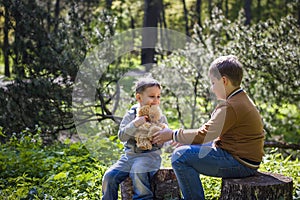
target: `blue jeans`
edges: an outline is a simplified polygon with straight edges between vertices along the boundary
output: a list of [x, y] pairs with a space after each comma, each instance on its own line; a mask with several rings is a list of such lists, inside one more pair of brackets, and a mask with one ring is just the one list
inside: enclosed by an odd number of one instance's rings
[[102, 193], [103, 195], [102, 200], [114, 200], [118, 199], [118, 192], [119, 184], [123, 181], [129, 176], [131, 178], [133, 185], [133, 199], [139, 199], [148, 200], [153, 199], [153, 195], [150, 184], [151, 179], [160, 167], [161, 162], [160, 151], [154, 151], [148, 153], [130, 154], [122, 155], [120, 159], [111, 167], [106, 171], [103, 177], [102, 184]]
[[247, 167], [240, 163], [230, 154], [224, 150], [220, 148], [214, 147], [212, 143], [207, 143], [202, 145], [187, 145], [179, 147], [174, 150], [172, 157], [172, 166], [177, 177], [180, 188], [185, 199], [190, 200], [204, 200], [205, 198], [204, 192], [200, 178], [199, 174], [216, 177], [228, 178], [252, 176], [256, 171], [256, 170]]

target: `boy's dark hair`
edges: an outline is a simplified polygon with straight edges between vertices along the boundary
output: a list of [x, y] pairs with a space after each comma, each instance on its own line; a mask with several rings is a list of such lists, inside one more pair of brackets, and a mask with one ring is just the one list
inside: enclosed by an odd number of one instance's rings
[[243, 76], [243, 72], [242, 65], [238, 60], [236, 56], [230, 55], [226, 56], [222, 56], [213, 61], [211, 65], [209, 70], [210, 74], [219, 79], [223, 76], [227, 77], [231, 82], [232, 82], [233, 86], [240, 86]]
[[138, 93], [142, 93], [146, 88], [155, 86], [159, 88], [160, 90], [161, 88], [161, 87], [160, 83], [156, 80], [152, 78], [148, 77], [144, 77], [146, 78], [140, 78], [137, 82], [135, 86], [135, 92]]

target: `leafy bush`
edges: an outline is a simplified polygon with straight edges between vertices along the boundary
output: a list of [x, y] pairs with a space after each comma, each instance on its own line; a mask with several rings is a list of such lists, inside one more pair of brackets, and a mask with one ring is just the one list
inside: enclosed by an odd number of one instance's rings
[[[260, 171], [278, 173], [292, 178], [293, 180], [293, 199], [299, 199], [300, 197], [300, 164], [299, 159], [297, 156], [298, 152], [300, 151], [296, 151], [292, 152], [289, 156], [283, 156], [283, 154], [282, 153], [278, 153], [279, 148], [273, 148], [264, 156], [263, 161], [263, 163], [260, 168]], [[292, 159], [295, 153], [296, 157], [295, 159]]]
[[0, 88], [0, 126], [4, 126], [3, 131], [6, 132], [7, 140], [11, 136], [13, 132], [17, 133], [15, 137], [22, 137], [17, 134], [22, 132], [25, 128], [30, 129], [31, 132], [39, 132], [36, 126], [43, 130], [43, 135], [48, 135], [56, 139], [57, 135], [56, 133], [60, 130], [69, 128], [73, 126], [73, 117], [70, 111], [71, 103], [71, 96], [72, 90], [69, 83], [56, 83], [44, 78], [37, 78], [24, 81], [18, 81], [12, 84], [6, 85], [6, 88]]
[[[15, 1], [7, 0], [4, 4], [7, 9], [9, 29], [13, 30], [14, 39], [9, 48], [12, 63], [11, 63], [14, 81], [7, 83], [5, 87], [1, 87], [0, 92], [1, 100], [0, 113], [0, 124], [9, 137], [13, 132], [18, 133], [27, 128], [34, 131], [37, 124], [46, 132], [47, 131], [54, 135], [58, 130], [71, 128], [73, 124], [72, 113], [70, 113], [72, 88], [70, 82], [75, 79], [79, 64], [84, 58], [86, 51], [85, 43], [83, 39], [81, 26], [76, 23], [79, 21], [72, 6], [70, 6], [70, 11], [66, 11], [69, 16], [68, 20], [50, 15], [49, 11], [42, 2], [30, 1]], [[65, 9], [62, 5], [61, 9]]]
[[207, 79], [208, 67], [213, 60], [221, 55], [233, 54], [239, 58], [244, 67], [244, 79], [242, 86], [248, 94], [255, 102], [263, 117], [266, 132], [269, 140], [280, 137], [286, 142], [299, 143], [300, 133], [299, 124], [300, 118], [299, 111], [299, 79], [300, 36], [299, 26], [296, 19], [289, 15], [283, 18], [278, 23], [272, 20], [262, 21], [256, 24], [249, 26], [244, 25], [243, 13], [240, 13], [240, 18], [232, 22], [226, 19], [220, 10], [215, 9], [212, 19], [205, 22], [202, 27], [195, 25], [193, 37], [194, 41], [188, 44], [185, 50], [175, 52], [162, 61], [153, 71], [156, 77], [166, 86], [168, 98], [164, 106], [167, 110], [177, 114], [170, 119], [179, 121], [181, 126], [189, 128], [198, 127], [202, 125], [203, 120], [211, 110], [211, 105], [206, 102], [210, 101], [211, 96], [209, 92], [209, 83]]
[[[61, 130], [66, 130], [74, 128], [74, 122], [72, 112], [72, 88], [80, 65], [85, 58], [87, 52], [90, 47], [85, 37], [89, 38], [90, 43], [100, 42], [109, 35], [101, 33], [106, 32], [108, 28], [114, 28], [109, 24], [115, 24], [110, 20], [103, 22], [104, 17], [111, 19], [107, 13], [95, 13], [90, 11], [98, 7], [99, 2], [95, 1], [89, 1], [88, 5], [80, 1], [68, 1], [56, 6], [56, 15], [51, 15], [53, 5], [46, 6], [45, 2], [39, 1], [21, 1], [7, 0], [0, 5], [5, 7], [6, 18], [10, 35], [13, 39], [10, 43], [8, 48], [13, 76], [13, 81], [4, 83], [5, 87], [1, 86], [0, 91], [0, 123], [9, 138], [13, 132], [18, 133], [28, 127], [33, 132], [37, 123], [44, 133], [51, 133], [56, 140], [57, 133]], [[97, 39], [91, 31], [92, 27], [102, 27], [103, 29], [97, 31], [98, 35]], [[87, 32], [85, 36], [85, 29]]]
[[300, 117], [299, 113], [295, 112], [299, 106], [299, 73], [300, 37], [299, 26], [296, 19], [288, 15], [280, 20], [280, 24], [270, 19], [264, 22], [260, 22], [250, 27], [239, 24], [230, 25], [227, 27], [231, 40], [224, 48], [224, 53], [237, 55], [241, 60], [246, 70], [244, 86], [247, 90], [248, 94], [254, 99], [263, 116], [265, 124], [265, 128], [270, 138], [276, 134], [284, 137], [285, 141], [299, 143], [299, 123]]
[[10, 199], [19, 199], [23, 198], [34, 199], [98, 199], [101, 195], [101, 182], [103, 173], [106, 169], [101, 160], [96, 160], [81, 143], [70, 143], [68, 139], [63, 145], [59, 143], [49, 146], [43, 146], [39, 135], [26, 135], [19, 140], [13, 136], [8, 143], [1, 145], [0, 160], [0, 167], [1, 171], [0, 176], [0, 196]]
[[[111, 163], [107, 163], [107, 160], [99, 160], [92, 156], [82, 143], [78, 142], [72, 143], [68, 139], [63, 143], [57, 143], [50, 146], [44, 146], [38, 134], [32, 135], [27, 131], [23, 131], [26, 133], [19, 139], [12, 137], [9, 142], [0, 146], [0, 196], [9, 199], [99, 199], [101, 196], [101, 183], [104, 172]], [[260, 171], [265, 171], [279, 173], [293, 178], [294, 190], [294, 198], [300, 198], [300, 167], [298, 159], [292, 161], [290, 157], [284, 157], [274, 149], [265, 156]], [[207, 199], [217, 199], [220, 194], [221, 184], [220, 178], [215, 178], [202, 176], [203, 185]], [[116, 146], [111, 144], [119, 142], [111, 140], [105, 140], [100, 144], [104, 146], [103, 150], [113, 160], [119, 156], [120, 152], [115, 151]], [[170, 154], [164, 151], [163, 156], [163, 167], [170, 167]]]
[[[224, 54], [235, 54], [240, 58], [246, 69], [244, 88], [257, 104], [263, 115], [268, 136], [283, 135], [285, 140], [299, 142], [299, 113], [288, 111], [299, 109], [299, 74], [300, 34], [297, 19], [290, 15], [282, 18], [280, 22], [272, 20], [263, 21], [249, 26], [244, 25], [244, 15], [240, 14], [239, 19], [230, 22], [219, 9], [214, 9], [211, 18], [204, 22], [202, 26], [194, 26], [193, 43], [187, 45], [185, 52], [174, 52], [169, 56], [158, 48], [157, 62], [160, 66], [154, 68], [153, 74], [166, 86], [164, 109], [168, 110], [167, 116], [171, 122], [187, 128], [195, 128], [202, 124], [208, 116], [213, 106], [209, 103], [210, 95], [206, 72], [209, 65], [214, 58]], [[97, 12], [87, 12], [86, 26], [81, 26], [81, 18], [77, 9], [89, 8], [85, 6], [77, 6], [71, 1], [65, 5], [70, 8], [63, 13], [69, 13], [68, 19], [52, 19], [53, 32], [48, 30], [43, 23], [37, 23], [36, 29], [32, 30], [32, 23], [44, 21], [47, 11], [45, 7], [30, 1], [18, 5], [11, 0], [6, 2], [12, 11], [12, 20], [17, 16], [18, 28], [22, 33], [18, 39], [13, 45], [12, 54], [17, 80], [5, 89], [0, 88], [0, 126], [4, 127], [6, 133], [20, 132], [27, 127], [34, 131], [36, 123], [44, 130], [54, 134], [63, 129], [70, 129], [74, 127], [73, 115], [71, 101], [71, 94], [79, 66], [86, 56], [91, 54], [92, 49], [114, 34], [117, 19], [107, 13]], [[100, 63], [89, 63], [104, 73], [98, 80], [92, 79], [92, 83], [98, 83], [97, 93], [92, 105], [88, 102], [78, 106], [76, 111], [83, 114], [83, 122], [90, 121], [115, 120], [121, 118], [115, 116], [116, 103], [120, 90], [118, 80], [129, 70], [139, 69], [139, 57], [133, 53], [128, 56], [119, 56], [109, 50], [121, 45], [117, 43], [108, 45], [108, 52], [100, 52]], [[289, 8], [292, 14], [298, 10], [297, 4], [293, 3]], [[116, 58], [107, 68], [103, 69], [111, 58]], [[90, 89], [89, 85], [83, 85], [82, 90]], [[36, 8], [38, 12], [32, 14], [32, 8]], [[140, 42], [140, 38], [136, 38], [136, 43]], [[93, 71], [85, 71], [93, 75]], [[57, 80], [62, 80], [58, 85]]]

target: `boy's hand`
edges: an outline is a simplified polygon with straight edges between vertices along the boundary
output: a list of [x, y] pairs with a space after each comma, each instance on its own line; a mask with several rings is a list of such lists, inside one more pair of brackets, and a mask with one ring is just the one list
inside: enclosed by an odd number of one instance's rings
[[176, 142], [172, 140], [171, 145], [172, 147], [176, 148], [182, 146], [183, 144]]
[[146, 116], [141, 116], [136, 118], [135, 118], [133, 122], [135, 127], [138, 127], [142, 125], [147, 122], [148, 117]]
[[152, 143], [162, 144], [167, 141], [172, 140], [173, 136], [173, 132], [172, 130], [168, 128], [165, 128], [157, 132], [153, 135], [153, 139]]

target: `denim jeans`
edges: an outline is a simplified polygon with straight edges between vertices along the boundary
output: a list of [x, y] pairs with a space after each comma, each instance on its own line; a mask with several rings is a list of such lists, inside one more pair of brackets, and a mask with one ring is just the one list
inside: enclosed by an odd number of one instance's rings
[[132, 154], [128, 154], [122, 155], [120, 159], [111, 167], [106, 171], [103, 177], [102, 184], [102, 193], [103, 195], [102, 200], [114, 200], [118, 199], [118, 192], [119, 184], [123, 181], [129, 176], [131, 178], [133, 185], [133, 199], [141, 199], [146, 200], [153, 199], [153, 194], [151, 190], [150, 183], [151, 179], [160, 167], [161, 162], [160, 151], [153, 151], [148, 153]]
[[199, 175], [201, 174], [209, 176], [227, 178], [244, 177], [253, 175], [257, 171], [241, 164], [230, 154], [224, 150], [220, 148], [214, 147], [213, 143], [207, 143], [202, 145], [187, 145], [179, 147], [175, 149], [172, 155], [172, 166], [177, 177], [180, 188], [185, 199], [190, 200], [204, 200], [205, 198], [204, 192], [201, 181]]

